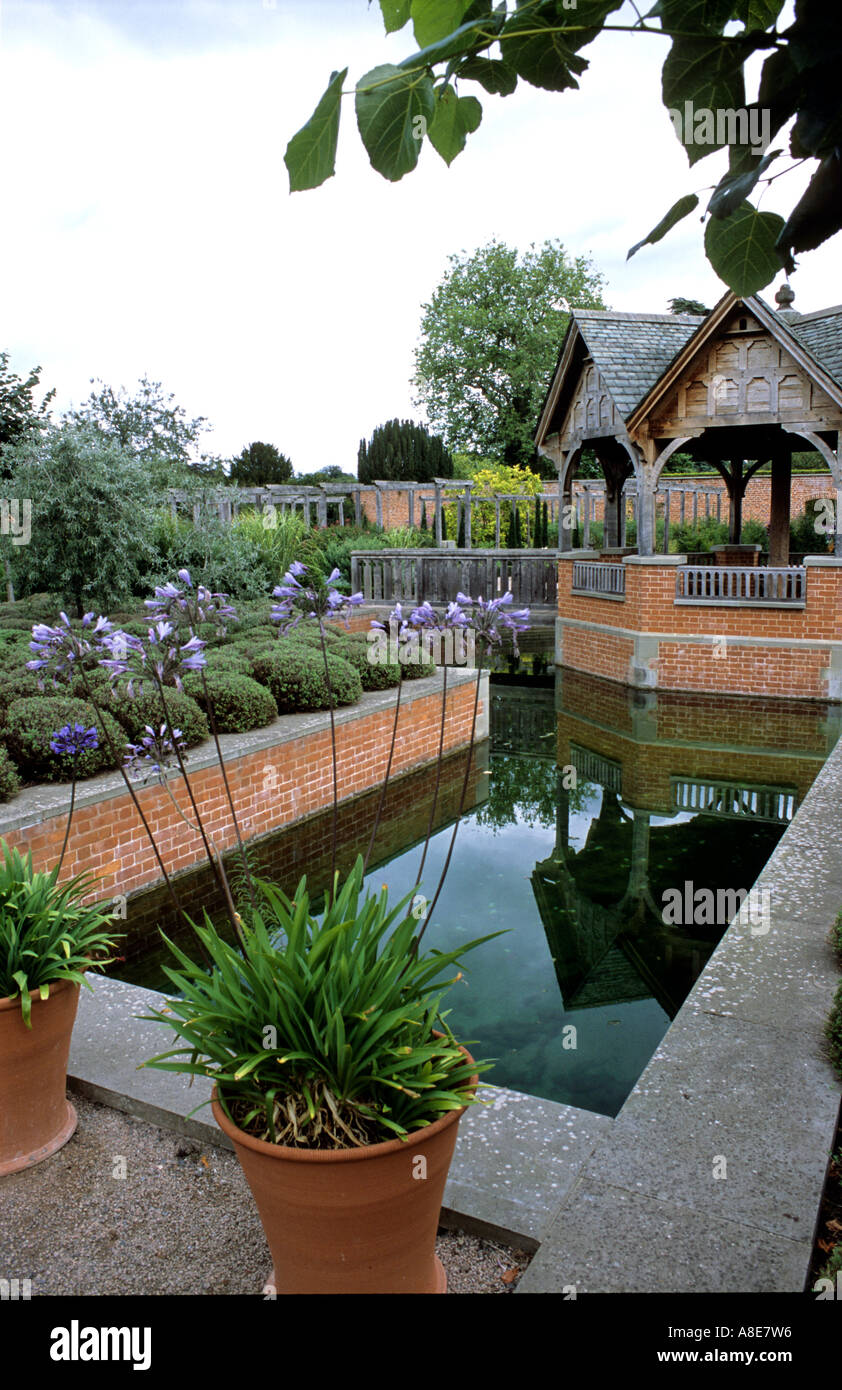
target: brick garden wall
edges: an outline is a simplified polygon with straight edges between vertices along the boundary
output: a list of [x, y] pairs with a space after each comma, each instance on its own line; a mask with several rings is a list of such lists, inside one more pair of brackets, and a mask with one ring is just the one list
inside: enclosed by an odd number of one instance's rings
[[[572, 594], [573, 563], [559, 560], [560, 665], [630, 684], [653, 685], [660, 689], [717, 691], [787, 697], [838, 698], [831, 688], [828, 671], [842, 641], [842, 568], [811, 566], [807, 569], [807, 595], [804, 609], [675, 604], [675, 565], [627, 565], [625, 601]], [[565, 624], [565, 618], [605, 627], [606, 632]], [[644, 650], [629, 632], [659, 639]], [[698, 640], [681, 642], [682, 636]]]
[[[330, 727], [226, 758], [226, 769], [241, 828], [246, 839], [270, 833], [332, 805], [333, 792]], [[90, 869], [100, 876], [96, 898], [130, 893], [160, 879], [160, 870], [136, 810], [125, 787], [115, 793], [76, 807], [61, 879]], [[394, 717], [393, 704], [368, 711], [363, 708], [337, 723], [338, 796], [344, 801], [380, 784], [386, 768]], [[437, 686], [428, 693], [403, 696], [392, 772], [394, 776], [433, 760], [437, 749], [442, 705]], [[141, 788], [137, 794], [169, 874], [185, 870], [203, 861], [203, 849], [198, 834], [184, 824], [162, 786]], [[218, 763], [190, 772], [191, 785], [209, 835], [221, 850], [230, 849], [236, 842]], [[58, 859], [66, 827], [66, 810], [4, 832], [9, 844], [31, 852], [36, 869], [49, 869]], [[446, 753], [468, 745], [476, 686], [471, 680], [449, 688], [445, 743]], [[188, 816], [190, 808], [182, 780], [170, 784], [177, 803]]]
[[[793, 519], [804, 512], [808, 500], [818, 497], [835, 498], [835, 489], [829, 472], [793, 474], [791, 488], [791, 515]], [[770, 516], [771, 476], [755, 475], [748, 483], [743, 508], [743, 521], [757, 520], [768, 527]], [[388, 529], [408, 525], [408, 493], [401, 489], [387, 489], [382, 494], [383, 523]], [[660, 481], [666, 485], [673, 476], [676, 485], [681, 481], [717, 489], [722, 493], [721, 518], [727, 522], [728, 503], [723, 480], [718, 474], [685, 475], [681, 478], [663, 473]], [[415, 524], [420, 525], [421, 498], [426, 499], [428, 525], [433, 528], [435, 492], [433, 488], [419, 488], [415, 495]], [[361, 490], [361, 503], [368, 520], [374, 525], [377, 520], [376, 493], [372, 487]], [[594, 519], [603, 520], [603, 500], [599, 495], [592, 504]], [[673, 496], [671, 508], [671, 524], [678, 524], [678, 501]], [[584, 492], [582, 482], [573, 481], [574, 497]], [[685, 520], [689, 524], [692, 520], [692, 500], [686, 506]], [[705, 507], [700, 498], [699, 517], [704, 519]], [[546, 491], [554, 491], [554, 483], [546, 482]], [[715, 502], [712, 498], [712, 513], [715, 517]], [[659, 516], [663, 504], [659, 502]]]

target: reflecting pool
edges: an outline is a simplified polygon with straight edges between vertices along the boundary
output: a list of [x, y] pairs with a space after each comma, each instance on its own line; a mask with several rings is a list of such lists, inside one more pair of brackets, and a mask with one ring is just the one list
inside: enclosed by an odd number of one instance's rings
[[[839, 735], [840, 708], [808, 702], [642, 692], [563, 670], [527, 684], [501, 678], [492, 685], [492, 738], [476, 752], [469, 779], [469, 797], [448, 876], [424, 941], [443, 950], [496, 930], [505, 933], [466, 956], [464, 977], [448, 995], [449, 1023], [477, 1056], [497, 1058], [489, 1082], [613, 1116], [625, 1100], [730, 921], [741, 890], [750, 890]], [[429, 768], [401, 779], [390, 791], [372, 858], [371, 886], [387, 883], [395, 898], [413, 890], [433, 800], [435, 777]], [[330, 870], [331, 815], [326, 814], [253, 845], [257, 871], [292, 892], [304, 871], [313, 890], [326, 888]], [[157, 926], [186, 941], [160, 889], [130, 899], [126, 960], [112, 971], [125, 979], [166, 990]], [[465, 769], [464, 754], [445, 763], [421, 890], [431, 899], [445, 860]], [[368, 843], [378, 798], [373, 793], [340, 809], [339, 864], [345, 870]], [[188, 913], [218, 912], [207, 871], [177, 880]], [[762, 931], [762, 902], [748, 898], [753, 930]]]

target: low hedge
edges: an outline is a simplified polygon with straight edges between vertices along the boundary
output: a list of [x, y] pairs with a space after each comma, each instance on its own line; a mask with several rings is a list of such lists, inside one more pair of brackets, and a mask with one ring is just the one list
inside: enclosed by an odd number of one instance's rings
[[206, 650], [207, 664], [206, 671], [208, 675], [218, 673], [234, 674], [246, 676], [251, 676], [251, 663], [242, 651], [236, 650], [230, 646]]
[[40, 692], [36, 676], [32, 673], [25, 670], [10, 673], [0, 672], [0, 727], [4, 723], [9, 707], [17, 700], [36, 697], [40, 694], [48, 694], [54, 690], [49, 684], [44, 692]]
[[[144, 684], [142, 693], [130, 697], [123, 687], [112, 692], [108, 700], [108, 707], [122, 726], [132, 742], [136, 742], [144, 733], [146, 725], [159, 729], [165, 722], [165, 715], [159, 694], [154, 687]], [[168, 687], [166, 691], [166, 705], [172, 727], [181, 730], [185, 747], [193, 747], [210, 738], [210, 730], [204, 714], [195, 700], [189, 695]]]
[[60, 729], [78, 722], [86, 728], [96, 726], [99, 734], [99, 748], [81, 753], [75, 760], [77, 778], [86, 778], [118, 766], [106, 743], [103, 728], [110, 736], [118, 755], [122, 756], [126, 741], [124, 731], [110, 713], [103, 711], [103, 720], [99, 720], [92, 705], [85, 701], [66, 696], [39, 696], [19, 699], [10, 706], [5, 719], [5, 741], [9, 753], [26, 780], [34, 782], [69, 781], [73, 774], [74, 760], [71, 756], [57, 755], [50, 748], [51, 737]]
[[[253, 664], [255, 679], [270, 690], [275, 699], [279, 714], [329, 708], [331, 703], [322, 656], [302, 643], [281, 639], [255, 656]], [[359, 674], [349, 662], [340, 657], [328, 655], [328, 665], [335, 706], [353, 704], [362, 697], [362, 687]]]
[[5, 748], [0, 745], [0, 802], [7, 801], [13, 798], [20, 789], [21, 784], [17, 769]]
[[[400, 667], [394, 663], [372, 663], [369, 658], [371, 646], [365, 638], [360, 642], [349, 637], [327, 632], [325, 636], [325, 644], [329, 655], [339, 656], [350, 663], [359, 674], [363, 691], [381, 690], [396, 687], [400, 680]], [[311, 649], [321, 653], [321, 641], [318, 630], [310, 628], [302, 635], [302, 639]]]
[[[268, 688], [247, 676], [229, 672], [207, 671], [205, 678], [218, 733], [238, 733], [265, 726], [275, 721], [278, 711], [274, 697]], [[184, 679], [185, 692], [207, 713], [205, 688], [201, 676], [194, 673]]]

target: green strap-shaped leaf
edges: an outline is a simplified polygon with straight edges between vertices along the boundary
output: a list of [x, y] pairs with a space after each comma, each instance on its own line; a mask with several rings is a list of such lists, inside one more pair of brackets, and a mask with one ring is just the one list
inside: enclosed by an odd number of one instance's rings
[[656, 243], [675, 225], [697, 207], [700, 198], [695, 194], [688, 194], [679, 199], [656, 226], [647, 236], [630, 248], [627, 254], [627, 260], [645, 245]]
[[424, 137], [427, 133], [435, 112], [435, 96], [432, 81], [427, 74], [412, 74], [390, 64], [384, 64], [373, 69], [357, 83], [356, 112], [359, 131], [373, 167], [390, 181], [397, 181], [416, 166]]
[[482, 57], [473, 57], [459, 67], [457, 75], [461, 78], [478, 81], [488, 93], [503, 96], [512, 94], [517, 87], [518, 77], [514, 69], [504, 61], [487, 59]]
[[411, 0], [380, 0], [380, 5], [385, 27], [387, 33], [396, 31], [404, 27], [410, 18]]
[[327, 88], [310, 120], [291, 138], [283, 158], [289, 174], [291, 192], [318, 187], [334, 174], [340, 116], [342, 85], [348, 73], [347, 67], [340, 72], [333, 72]]
[[759, 212], [746, 201], [727, 218], [709, 220], [705, 233], [705, 249], [710, 262], [716, 272], [735, 294], [741, 297], [756, 293], [772, 281], [782, 268], [782, 261], [775, 244], [784, 226], [784, 220], [776, 214]]
[[428, 132], [431, 143], [448, 166], [464, 148], [467, 136], [478, 128], [482, 117], [482, 109], [478, 100], [472, 96], [459, 97], [450, 85], [438, 89], [435, 115]]
[[677, 135], [684, 147], [691, 165], [727, 143], [732, 126], [736, 126], [736, 112], [746, 107], [742, 63], [746, 55], [742, 48], [731, 40], [676, 38], [662, 69], [662, 94], [664, 104], [670, 112]]
[[471, 4], [471, 0], [411, 0], [411, 16], [416, 40], [421, 48], [437, 42], [449, 35], [461, 25]]

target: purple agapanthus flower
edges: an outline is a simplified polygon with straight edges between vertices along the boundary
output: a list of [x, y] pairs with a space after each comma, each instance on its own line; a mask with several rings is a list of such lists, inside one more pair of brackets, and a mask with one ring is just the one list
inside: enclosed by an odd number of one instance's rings
[[176, 574], [183, 588], [171, 582], [155, 588], [155, 598], [145, 601], [145, 606], [150, 609], [150, 620], [156, 623], [166, 619], [180, 635], [195, 636], [199, 625], [212, 624], [221, 635], [225, 635], [229, 623], [237, 621], [236, 613], [226, 594], [212, 592], [204, 586], [194, 587], [189, 571], [181, 568]]
[[310, 588], [299, 582], [308, 574], [307, 568], [301, 561], [293, 561], [285, 575], [281, 584], [273, 590], [273, 597], [280, 601], [271, 610], [272, 621], [278, 623], [280, 636], [289, 633], [304, 620], [316, 620], [321, 628], [326, 618], [343, 617], [347, 628], [352, 609], [365, 601], [363, 594], [341, 595], [334, 585], [341, 577], [340, 571], [335, 567], [325, 580], [316, 570]]
[[69, 682], [95, 649], [99, 648], [113, 630], [113, 625], [101, 615], [95, 622], [93, 611], [85, 614], [78, 626], [74, 626], [63, 611], [58, 625], [35, 624], [32, 629], [32, 640], [29, 645], [35, 656], [26, 663], [27, 669], [36, 674], [40, 688], [44, 689], [47, 678], [54, 686]]
[[514, 655], [519, 657], [518, 635], [530, 628], [530, 612], [529, 608], [518, 610], [511, 609], [512, 595], [508, 592], [497, 598], [487, 600], [481, 596], [474, 600], [460, 592], [455, 601], [462, 606], [472, 608], [469, 620], [477, 641], [488, 651], [493, 647], [501, 645], [507, 632], [510, 636]]
[[167, 731], [167, 726], [162, 724], [158, 730], [146, 725], [144, 734], [136, 744], [127, 743], [124, 769], [129, 777], [146, 781], [154, 777], [164, 780], [170, 771], [179, 770], [177, 752], [181, 755], [182, 761], [187, 761], [182, 731], [173, 728], [171, 739]]
[[97, 749], [99, 745], [98, 735], [96, 725], [86, 729], [84, 725], [77, 722], [72, 725], [67, 725], [52, 734], [50, 745], [51, 750], [58, 755], [75, 757], [84, 751]]
[[110, 654], [99, 663], [108, 672], [112, 682], [127, 676], [126, 691], [131, 698], [143, 692], [144, 682], [152, 682], [156, 685], [174, 685], [179, 691], [183, 690], [182, 676], [187, 672], [202, 669], [206, 664], [204, 653], [206, 642], [194, 635], [187, 641], [182, 643], [176, 625], [160, 616], [148, 630], [146, 642], [131, 634], [119, 630], [103, 637], [103, 644]]

